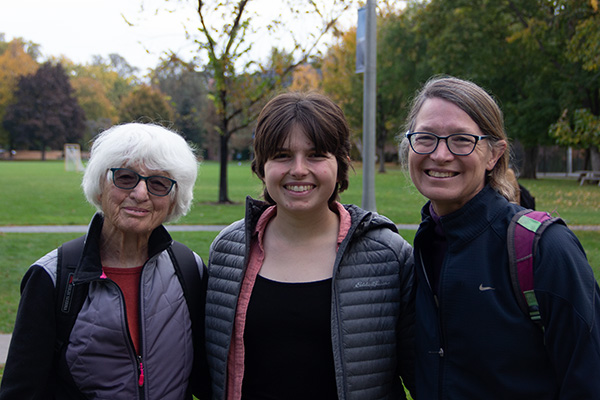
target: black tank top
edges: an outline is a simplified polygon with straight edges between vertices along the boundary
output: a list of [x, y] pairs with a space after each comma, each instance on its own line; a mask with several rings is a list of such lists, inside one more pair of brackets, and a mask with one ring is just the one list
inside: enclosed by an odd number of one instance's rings
[[244, 333], [245, 355], [245, 370], [242, 389], [242, 400], [284, 399], [289, 400], [300, 399], [305, 400], [338, 399], [337, 395], [331, 339], [331, 279], [313, 282], [293, 283], [272, 281], [259, 275], [254, 286], [248, 308]]

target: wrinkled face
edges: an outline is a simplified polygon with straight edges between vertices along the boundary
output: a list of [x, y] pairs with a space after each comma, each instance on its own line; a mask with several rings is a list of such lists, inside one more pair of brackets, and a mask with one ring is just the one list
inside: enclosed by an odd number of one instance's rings
[[[497, 143], [493, 151], [485, 139], [478, 142], [473, 152], [466, 156], [456, 156], [449, 151], [445, 141], [440, 141], [436, 149], [432, 154], [420, 155], [409, 149], [409, 168], [411, 177], [418, 190], [431, 201], [435, 212], [439, 215], [445, 215], [459, 209], [484, 188], [486, 172], [491, 171], [504, 150], [506, 143]], [[467, 133], [479, 136], [483, 134], [475, 122], [471, 119], [467, 113], [451, 102], [438, 98], [432, 98], [425, 101], [417, 115], [412, 130], [416, 132], [430, 132], [443, 137], [457, 133]]]
[[[169, 195], [161, 197], [149, 193], [145, 181], [141, 179], [135, 188], [130, 190], [122, 189], [115, 186], [112, 180], [112, 173], [109, 173], [109, 179], [104, 182], [100, 198], [103, 212], [105, 217], [104, 228], [109, 228], [127, 234], [147, 235], [164, 222], [173, 205], [173, 198]], [[142, 167], [127, 167], [143, 176], [159, 175], [169, 177], [167, 173], [163, 171], [148, 170]]]
[[317, 153], [311, 140], [299, 128], [294, 127], [283, 147], [267, 160], [264, 167], [265, 173], [264, 180], [268, 193], [278, 206], [278, 212], [320, 212], [328, 209], [328, 201], [336, 188], [338, 167], [337, 161], [334, 155], [330, 153]]

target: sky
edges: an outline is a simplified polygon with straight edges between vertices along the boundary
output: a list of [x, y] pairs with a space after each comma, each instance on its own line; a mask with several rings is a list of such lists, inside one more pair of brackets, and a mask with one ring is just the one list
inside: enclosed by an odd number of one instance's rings
[[[143, 70], [157, 66], [161, 52], [171, 48], [175, 51], [185, 53], [190, 51], [192, 45], [185, 38], [185, 32], [181, 22], [187, 16], [182, 17], [164, 12], [155, 16], [150, 9], [140, 13], [142, 0], [0, 0], [0, 33], [4, 33], [6, 42], [18, 37], [41, 45], [42, 58], [63, 55], [75, 62], [81, 64], [91, 63], [93, 55], [99, 55], [107, 59], [109, 54], [116, 53], [125, 58], [129, 63]], [[126, 19], [136, 25], [130, 27]]]
[[[87, 64], [92, 62], [92, 56], [97, 55], [107, 59], [109, 54], [116, 53], [125, 58], [129, 64], [140, 69], [142, 73], [158, 65], [161, 54], [167, 50], [172, 50], [185, 60], [191, 59], [191, 55], [197, 51], [197, 46], [185, 37], [184, 24], [196, 23], [197, 15], [193, 7], [195, 2], [183, 3], [172, 0], [168, 3], [162, 0], [0, 0], [0, 33], [4, 33], [4, 40], [9, 41], [17, 37], [39, 44], [43, 60], [63, 55], [78, 64]], [[259, 37], [255, 39], [257, 49], [266, 53], [275, 39]], [[264, 4], [274, 4], [273, 0], [257, 0], [257, 12], [262, 16], [273, 10]], [[156, 6], [167, 4], [176, 5], [176, 11], [171, 13], [164, 11], [155, 14]], [[346, 17], [353, 18], [356, 13], [353, 9]], [[298, 29], [306, 29], [306, 25]]]

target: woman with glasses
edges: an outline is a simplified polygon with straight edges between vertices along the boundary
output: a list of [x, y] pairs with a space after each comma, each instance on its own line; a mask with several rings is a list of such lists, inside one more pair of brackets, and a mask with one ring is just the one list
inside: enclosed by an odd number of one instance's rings
[[411, 178], [418, 190], [429, 200], [422, 209], [422, 222], [413, 241], [417, 279], [416, 321], [416, 397], [427, 399], [585, 399], [600, 398], [600, 299], [596, 282], [583, 250], [574, 234], [562, 224], [553, 224], [544, 231], [534, 261], [534, 285], [544, 330], [534, 323], [520, 308], [512, 287], [508, 266], [507, 231], [512, 217], [523, 208], [508, 201], [514, 197], [514, 189], [505, 177], [508, 164], [507, 140], [501, 111], [490, 95], [474, 83], [450, 77], [435, 77], [426, 83], [415, 99], [406, 123], [408, 131], [403, 143]]
[[[114, 127], [100, 134], [94, 141], [82, 184], [86, 198], [97, 210], [83, 239], [72, 243], [81, 243], [70, 250], [77, 265], [72, 276], [63, 276], [62, 257], [66, 257], [66, 246], [53, 250], [30, 267], [21, 284], [22, 294], [0, 392], [0, 399], [133, 399], [180, 400], [200, 396], [202, 384], [208, 384], [202, 373], [204, 363], [203, 318], [191, 310], [203, 311], [203, 293], [184, 293], [183, 282], [195, 276], [198, 290], [207, 278], [203, 261], [186, 247], [173, 242], [163, 223], [175, 221], [190, 209], [197, 172], [197, 161], [193, 150], [180, 135], [156, 125], [132, 123]], [[72, 329], [65, 339], [60, 333], [66, 326], [62, 313], [70, 311], [70, 307], [82, 309], [73, 313]], [[62, 280], [69, 281], [63, 297], [58, 295]], [[83, 290], [81, 304], [73, 300]]]

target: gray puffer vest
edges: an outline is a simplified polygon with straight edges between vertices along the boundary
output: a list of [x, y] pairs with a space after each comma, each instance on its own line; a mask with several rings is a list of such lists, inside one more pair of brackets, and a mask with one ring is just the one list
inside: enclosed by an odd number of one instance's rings
[[[141, 399], [180, 400], [192, 398], [190, 381], [194, 360], [193, 336], [190, 315], [181, 285], [167, 250], [173, 240], [162, 225], [153, 232], [148, 243], [150, 256], [143, 269], [140, 279], [139, 308], [140, 356], [137, 355], [129, 333], [124, 298], [119, 286], [103, 274], [99, 245], [103, 219], [98, 213], [90, 225], [82, 257], [73, 277], [73, 285], [89, 284], [86, 298], [77, 316], [67, 344], [61, 353], [56, 355], [55, 285], [58, 262], [56, 249], [40, 259], [29, 269], [22, 283], [22, 295], [0, 394], [1, 399], [96, 399], [129, 400]], [[203, 263], [199, 256], [194, 255], [201, 277]]]
[[[331, 335], [338, 393], [339, 399], [405, 399], [402, 381], [412, 390], [414, 379], [414, 348], [413, 344], [414, 304], [412, 247], [397, 233], [397, 227], [387, 218], [352, 205], [345, 205], [352, 218], [351, 228], [338, 249], [332, 282], [331, 317]], [[246, 206], [246, 218], [232, 224], [221, 232], [211, 246], [209, 260], [209, 277], [206, 314], [206, 331], [207, 353], [212, 382], [213, 399], [226, 399], [228, 356], [239, 292], [247, 264], [250, 246], [256, 224], [267, 204], [248, 198]]]

